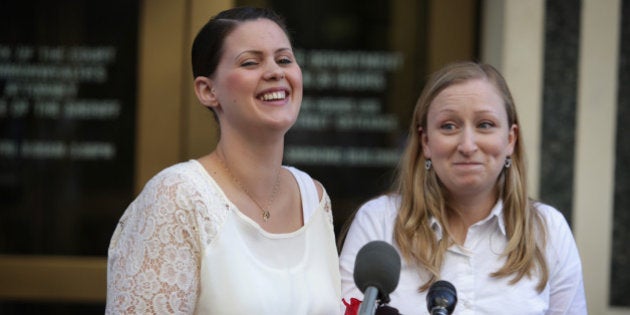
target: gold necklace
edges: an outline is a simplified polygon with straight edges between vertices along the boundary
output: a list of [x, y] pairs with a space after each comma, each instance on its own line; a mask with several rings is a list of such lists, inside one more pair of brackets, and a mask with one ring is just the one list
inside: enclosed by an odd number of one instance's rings
[[234, 182], [249, 198], [251, 200], [259, 207], [262, 212], [262, 217], [265, 222], [269, 221], [270, 215], [269, 209], [275, 198], [277, 193], [280, 181], [280, 168], [276, 174], [276, 178], [271, 195], [267, 203], [267, 207], [265, 208], [260, 205], [252, 196], [249, 192], [233, 174], [227, 166], [227, 165], [217, 152], [215, 152], [215, 155], [225, 170], [229, 175]]

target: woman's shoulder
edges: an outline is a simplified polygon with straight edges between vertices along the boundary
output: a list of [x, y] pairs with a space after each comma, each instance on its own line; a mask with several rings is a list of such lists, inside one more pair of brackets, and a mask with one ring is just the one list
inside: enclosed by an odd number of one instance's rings
[[174, 209], [190, 211], [199, 208], [193, 204], [205, 204], [222, 200], [220, 192], [211, 185], [212, 180], [200, 163], [194, 160], [178, 163], [165, 168], [152, 177], [145, 185], [142, 190], [132, 203], [132, 205], [142, 208], [150, 208], [161, 207], [165, 209], [176, 210]]
[[324, 186], [321, 182], [316, 179], [312, 177], [306, 172], [294, 166], [283, 165], [283, 167], [289, 171], [296, 179], [300, 183], [304, 185], [309, 185], [309, 187], [311, 182], [317, 193], [317, 200], [323, 200], [329, 198], [327, 194]]
[[572, 230], [568, 222], [563, 213], [562, 213], [553, 206], [539, 202], [534, 204], [537, 210], [544, 222], [544, 227], [546, 230], [547, 249], [556, 253], [556, 258], [559, 259], [567, 254], [565, 251], [576, 246]]
[[168, 166], [157, 173], [152, 177], [152, 180], [158, 179], [171, 178], [197, 177], [201, 175], [200, 171], [204, 168], [195, 160], [187, 160], [189, 161], [180, 162], [176, 164]]
[[189, 223], [196, 221], [203, 226], [204, 235], [209, 241], [216, 234], [220, 226], [225, 220], [230, 208], [230, 204], [213, 180], [202, 165], [197, 160], [188, 160], [168, 167], [162, 170], [149, 180], [138, 197], [133, 201], [134, 207], [146, 215], [154, 215], [166, 218], [173, 222], [178, 222], [182, 220]]
[[535, 208], [544, 220], [548, 230], [553, 231], [558, 228], [562, 228], [567, 227], [568, 229], [568, 223], [563, 213], [551, 205], [540, 202], [534, 202], [534, 206]]
[[296, 167], [295, 166], [283, 165], [283, 167], [291, 173], [298, 181], [302, 180], [303, 181], [313, 181], [314, 184], [317, 185], [323, 186], [318, 180], [310, 176], [307, 172]]
[[572, 230], [563, 214], [552, 206], [541, 203], [535, 203], [536, 208], [545, 221], [546, 233], [546, 238], [545, 242], [546, 246], [545, 256], [549, 267], [551, 277], [558, 277], [562, 278], [563, 274], [576, 280], [581, 277], [581, 263], [579, 254]]
[[136, 230], [146, 230], [148, 234], [155, 232], [158, 225], [163, 226], [169, 224], [177, 228], [186, 229], [190, 227], [180, 222], [193, 222], [198, 198], [202, 198], [194, 184], [189, 178], [194, 176], [194, 165], [189, 162], [183, 162], [168, 167], [159, 172], [148, 181], [140, 193], [128, 206], [121, 217], [112, 241], [113, 242], [123, 235], [133, 236]]
[[391, 218], [396, 216], [400, 202], [400, 196], [396, 194], [383, 194], [372, 198], [368, 200], [360, 206], [357, 212], [356, 216], [359, 217], [384, 218]]
[[153, 176], [146, 184], [143, 190], [152, 189], [158, 189], [166, 187], [179, 186], [183, 185], [187, 186], [192, 183], [198, 181], [203, 181], [203, 169], [201, 165], [193, 159], [188, 161], [182, 162], [166, 167]]
[[354, 257], [359, 248], [369, 241], [374, 240], [383, 240], [392, 243], [394, 223], [397, 213], [399, 201], [399, 196], [391, 194], [383, 194], [368, 200], [357, 209], [349, 219], [349, 225], [347, 234], [343, 246], [346, 252], [346, 244], [350, 244], [348, 248], [353, 248], [351, 256]]

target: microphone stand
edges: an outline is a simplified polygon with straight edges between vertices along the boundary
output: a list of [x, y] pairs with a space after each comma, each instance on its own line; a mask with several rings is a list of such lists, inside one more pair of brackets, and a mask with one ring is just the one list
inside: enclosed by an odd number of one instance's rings
[[359, 310], [358, 311], [358, 315], [374, 315], [376, 310], [376, 303], [377, 297], [379, 292], [378, 289], [372, 286], [366, 288], [364, 295], [364, 302], [360, 304]]

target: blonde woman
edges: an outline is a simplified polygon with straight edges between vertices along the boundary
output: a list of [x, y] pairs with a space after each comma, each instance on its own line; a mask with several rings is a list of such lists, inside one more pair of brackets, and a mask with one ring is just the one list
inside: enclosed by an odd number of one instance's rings
[[361, 247], [371, 240], [383, 240], [394, 245], [403, 259], [400, 283], [391, 295], [391, 305], [404, 314], [426, 314], [426, 293], [430, 285], [438, 280], [447, 280], [455, 286], [459, 299], [453, 314], [587, 314], [580, 257], [570, 229], [562, 214], [553, 207], [528, 199], [523, 142], [515, 105], [505, 80], [492, 66], [470, 62], [461, 62], [449, 65], [433, 74], [429, 79], [416, 105], [409, 131], [408, 143], [398, 169], [394, 192], [368, 201], [357, 212], [348, 231], [340, 257], [343, 300], [362, 299], [362, 294], [355, 286], [352, 276], [355, 256]]

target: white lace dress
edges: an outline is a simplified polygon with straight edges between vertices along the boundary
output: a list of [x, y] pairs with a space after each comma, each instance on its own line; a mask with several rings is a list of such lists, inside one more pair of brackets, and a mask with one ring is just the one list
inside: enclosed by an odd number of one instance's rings
[[198, 161], [192, 160], [165, 169], [148, 182], [143, 191], [124, 213], [112, 237], [108, 255], [107, 296], [106, 314], [340, 314], [340, 281], [329, 197], [325, 191], [320, 201], [316, 188], [309, 175], [292, 167], [286, 167], [294, 176], [300, 187], [305, 225], [295, 232], [283, 234], [269, 234], [237, 209]]

